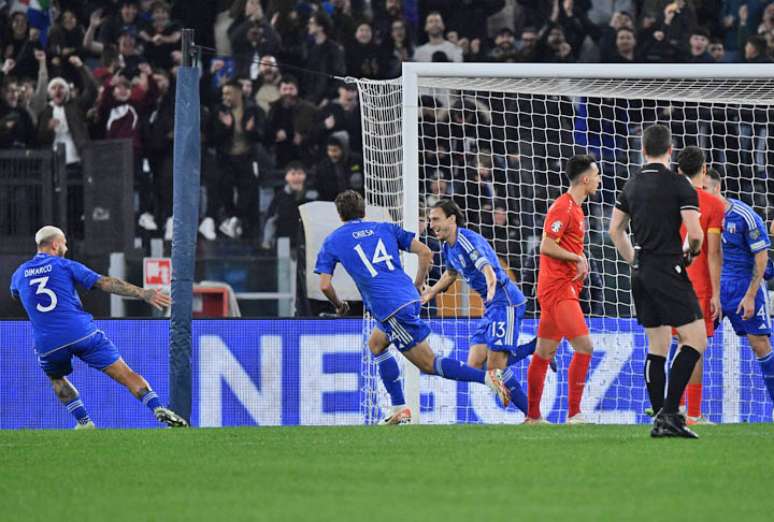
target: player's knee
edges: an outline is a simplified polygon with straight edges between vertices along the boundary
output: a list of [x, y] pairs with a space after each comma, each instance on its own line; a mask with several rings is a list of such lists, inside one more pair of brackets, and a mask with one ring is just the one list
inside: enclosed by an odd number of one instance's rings
[[74, 400], [78, 397], [78, 391], [66, 381], [62, 379], [58, 379], [52, 381], [53, 388], [55, 393], [60, 400], [66, 402]]
[[378, 356], [388, 347], [383, 345], [385, 344], [380, 340], [373, 337], [368, 340], [368, 345], [369, 349], [374, 356]]
[[771, 350], [771, 346], [769, 337], [765, 336], [749, 336], [748, 340], [753, 351], [756, 356], [760, 358], [768, 354]]

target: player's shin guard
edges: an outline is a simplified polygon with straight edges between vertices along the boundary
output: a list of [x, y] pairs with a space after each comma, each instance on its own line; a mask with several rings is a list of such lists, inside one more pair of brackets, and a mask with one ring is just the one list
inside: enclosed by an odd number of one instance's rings
[[569, 406], [568, 417], [572, 417], [580, 413], [580, 405], [586, 381], [587, 373], [591, 358], [591, 354], [575, 352], [572, 358], [568, 371], [568, 402]]
[[528, 418], [537, 419], [541, 417], [540, 407], [546, 374], [550, 361], [549, 359], [544, 359], [536, 353], [532, 358], [528, 370]]
[[460, 361], [448, 358], [436, 357], [434, 363], [434, 367], [436, 374], [447, 379], [458, 381], [485, 383], [486, 373], [482, 370], [470, 367]]
[[666, 414], [677, 413], [680, 398], [683, 393], [695, 366], [701, 355], [699, 352], [692, 347], [684, 344], [679, 350], [670, 369], [668, 391], [664, 401], [663, 410]]
[[513, 351], [508, 353], [508, 358], [506, 366], [511, 366], [516, 363], [520, 361], [533, 354], [536, 348], [537, 338], [533, 338], [532, 340], [524, 344], [520, 345]]
[[503, 377], [503, 382], [509, 390], [510, 394], [511, 403], [520, 409], [523, 413], [528, 414], [528, 400], [522, 389], [514, 371], [510, 366], [504, 370], [502, 377]]
[[766, 385], [769, 395], [774, 403], [774, 351], [758, 359], [765, 385]]
[[142, 403], [152, 411], [155, 411], [157, 407], [162, 407], [162, 404], [158, 396], [155, 392], [151, 390], [147, 390], [145, 394], [141, 397], [138, 398]]
[[654, 414], [659, 412], [663, 407], [666, 381], [665, 368], [666, 358], [655, 354], [649, 353], [647, 356], [644, 369], [645, 380], [649, 397]]
[[76, 397], [76, 398], [69, 402], [65, 404], [67, 411], [73, 415], [79, 424], [84, 425], [90, 422], [91, 420], [80, 397]]
[[381, 379], [391, 399], [392, 406], [404, 405], [405, 401], [402, 387], [400, 379], [400, 370], [397, 362], [389, 350], [386, 350], [381, 354], [373, 358], [377, 365]]

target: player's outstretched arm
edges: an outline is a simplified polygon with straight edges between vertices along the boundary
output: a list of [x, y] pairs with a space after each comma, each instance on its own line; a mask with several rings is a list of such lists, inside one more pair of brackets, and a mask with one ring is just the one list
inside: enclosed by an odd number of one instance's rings
[[349, 306], [347, 302], [339, 299], [335, 290], [332, 284], [332, 275], [330, 274], [320, 273], [320, 290], [333, 305], [336, 309], [336, 313], [341, 316], [346, 315], [349, 310]]
[[428, 275], [433, 259], [433, 254], [429, 247], [418, 240], [414, 239], [410, 246], [410, 252], [418, 256], [418, 268], [414, 283], [414, 286], [421, 292]]
[[624, 260], [630, 265], [634, 263], [634, 249], [632, 245], [631, 240], [627, 232], [630, 220], [630, 215], [615, 207], [612, 214], [608, 233], [617, 250]]
[[162, 310], [166, 307], [170, 306], [171, 302], [170, 296], [155, 289], [143, 289], [129, 283], [120, 279], [108, 276], [101, 276], [95, 284], [96, 287], [108, 293], [141, 299], [157, 309]]
[[438, 281], [422, 295], [421, 300], [422, 304], [425, 304], [434, 298], [439, 293], [443, 292], [451, 286], [458, 277], [458, 273], [455, 271], [447, 268]]

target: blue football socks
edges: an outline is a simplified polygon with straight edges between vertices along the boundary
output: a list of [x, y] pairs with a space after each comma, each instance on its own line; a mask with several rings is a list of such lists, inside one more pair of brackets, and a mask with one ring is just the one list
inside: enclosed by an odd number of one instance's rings
[[763, 357], [758, 359], [764, 381], [770, 397], [774, 403], [774, 351], [773, 351]]
[[400, 370], [397, 362], [393, 356], [389, 349], [373, 359], [377, 365], [381, 379], [387, 391], [390, 396], [392, 405], [396, 406], [405, 404], [404, 396], [402, 386], [400, 379]]
[[80, 397], [76, 397], [75, 399], [65, 404], [67, 411], [73, 415], [76, 419], [79, 424], [86, 424], [91, 421], [91, 420]]
[[468, 366], [460, 361], [448, 358], [436, 357], [434, 364], [435, 371], [440, 376], [451, 380], [471, 382], [485, 383], [486, 372], [482, 370]]

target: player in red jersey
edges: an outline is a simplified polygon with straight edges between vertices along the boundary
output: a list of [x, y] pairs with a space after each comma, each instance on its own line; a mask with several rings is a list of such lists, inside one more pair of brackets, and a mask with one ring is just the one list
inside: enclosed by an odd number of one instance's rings
[[[696, 146], [687, 146], [678, 156], [678, 171], [687, 177], [696, 189], [699, 201], [700, 223], [705, 239], [700, 253], [687, 268], [687, 272], [698, 299], [705, 321], [707, 338], [711, 338], [715, 331], [715, 322], [720, 314], [720, 279], [722, 258], [721, 249], [721, 235], [725, 210], [725, 205], [721, 199], [703, 190], [703, 181], [707, 169], [703, 152]], [[703, 355], [696, 364], [683, 397], [687, 402], [687, 425], [711, 423], [701, 413], [703, 362]], [[681, 237], [685, 238], [686, 233], [684, 224], [681, 228]]]
[[528, 415], [525, 423], [543, 423], [540, 407], [546, 371], [562, 339], [568, 339], [575, 352], [568, 371], [569, 405], [567, 424], [578, 424], [586, 422], [580, 414], [580, 405], [593, 346], [580, 304], [579, 297], [589, 270], [588, 262], [584, 254], [585, 218], [581, 205], [588, 196], [597, 192], [601, 179], [595, 158], [587, 155], [576, 155], [568, 161], [565, 171], [570, 183], [570, 189], [552, 204], [545, 218], [544, 231], [540, 249], [540, 262], [537, 291], [537, 296], [541, 310], [537, 346], [528, 370]]

